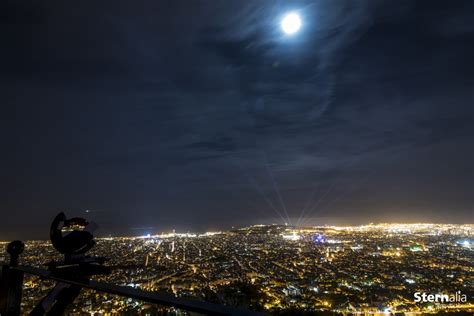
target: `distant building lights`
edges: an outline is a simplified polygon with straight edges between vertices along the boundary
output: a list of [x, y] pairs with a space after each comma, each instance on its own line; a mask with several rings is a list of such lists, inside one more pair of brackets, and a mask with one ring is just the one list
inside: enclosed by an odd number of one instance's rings
[[290, 234], [286, 234], [282, 235], [283, 239], [294, 241], [300, 240], [301, 238], [301, 236], [297, 234], [295, 233], [297, 232], [294, 232]]

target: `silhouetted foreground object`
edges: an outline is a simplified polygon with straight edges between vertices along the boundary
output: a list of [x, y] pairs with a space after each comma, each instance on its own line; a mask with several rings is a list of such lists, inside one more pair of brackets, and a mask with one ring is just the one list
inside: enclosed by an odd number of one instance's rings
[[[66, 219], [65, 213], [59, 213], [53, 221], [50, 230], [50, 238], [53, 245], [59, 252], [68, 256], [83, 254], [92, 248], [95, 244], [94, 238], [92, 234], [94, 225], [93, 223], [89, 224], [84, 218], [78, 218]], [[64, 236], [61, 228], [72, 228], [76, 226], [84, 228], [84, 230], [73, 230]], [[66, 260], [71, 260], [71, 258], [67, 258]]]
[[16, 316], [20, 314], [23, 280], [24, 273], [33, 274], [45, 279], [56, 280], [56, 284], [31, 312], [30, 315], [62, 315], [66, 309], [75, 299], [79, 295], [82, 288], [87, 288], [111, 294], [120, 295], [149, 302], [178, 308], [189, 311], [210, 315], [257, 315], [257, 313], [210, 303], [179, 298], [169, 294], [147, 292], [137, 289], [90, 280], [92, 276], [110, 273], [110, 268], [103, 265], [107, 260], [102, 257], [93, 257], [85, 255], [95, 244], [93, 233], [98, 225], [83, 218], [74, 218], [68, 219], [64, 213], [59, 213], [53, 221], [50, 230], [50, 236], [52, 244], [65, 258], [61, 261], [48, 262], [48, 270], [19, 265], [19, 257], [26, 246], [20, 241], [13, 241], [7, 247], [7, 251], [10, 255], [10, 263], [2, 266], [0, 278], [0, 316]]
[[19, 256], [24, 250], [25, 246], [23, 242], [18, 240], [16, 240], [7, 245], [7, 251], [10, 255], [10, 266], [17, 266], [18, 264], [18, 260]]
[[25, 246], [23, 242], [17, 240], [10, 243], [7, 247], [7, 251], [10, 255], [10, 260], [9, 265], [2, 266], [0, 278], [0, 315], [19, 315], [20, 309], [24, 272], [13, 268], [18, 266], [19, 255], [24, 251]]
[[[107, 259], [100, 257], [90, 257], [85, 255], [95, 244], [93, 232], [97, 227], [97, 225], [82, 218], [77, 218], [67, 219], [65, 213], [59, 213], [53, 221], [50, 230], [50, 237], [52, 244], [60, 253], [64, 254], [64, 261], [60, 262], [50, 262], [48, 266], [53, 275], [81, 282], [87, 283], [92, 275], [106, 274], [110, 274], [110, 269], [102, 265]], [[77, 285], [59, 282], [40, 302], [32, 311], [30, 315], [62, 315], [67, 307], [71, 304], [80, 293], [82, 287]], [[67, 230], [65, 234], [63, 230]]]

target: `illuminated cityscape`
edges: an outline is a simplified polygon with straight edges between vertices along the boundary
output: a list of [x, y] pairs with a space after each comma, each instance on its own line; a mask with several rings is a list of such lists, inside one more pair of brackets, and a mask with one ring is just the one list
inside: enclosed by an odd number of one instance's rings
[[39, 315], [110, 316], [196, 315], [245, 316], [264, 314], [283, 316], [378, 314], [384, 315], [439, 314], [474, 315], [474, 0], [420, 0], [346, 1], [318, 0], [129, 1], [0, 0], [0, 102], [1, 106], [0, 229], [0, 316]]
[[[223, 232], [211, 232], [200, 234], [163, 233], [136, 237], [121, 237], [99, 238], [93, 254], [107, 256], [113, 271], [111, 275], [98, 277], [100, 280], [150, 291], [167, 292], [179, 296], [234, 306], [242, 306], [259, 311], [293, 314], [299, 311], [350, 313], [398, 313], [474, 312], [472, 297], [474, 290], [474, 225], [412, 224], [371, 224], [363, 226], [328, 226], [301, 228], [278, 225], [259, 225]], [[151, 315], [170, 310], [126, 298], [85, 290], [70, 309], [71, 314], [90, 313], [114, 314], [135, 313]], [[48, 241], [28, 241], [21, 259], [23, 264], [39, 266], [59, 257]], [[24, 284], [23, 311], [30, 311], [53, 283], [28, 276]], [[466, 295], [466, 301], [444, 303], [434, 302], [416, 303], [413, 298], [416, 292], [437, 294], [441, 293]], [[8, 259], [2, 253], [1, 262]]]

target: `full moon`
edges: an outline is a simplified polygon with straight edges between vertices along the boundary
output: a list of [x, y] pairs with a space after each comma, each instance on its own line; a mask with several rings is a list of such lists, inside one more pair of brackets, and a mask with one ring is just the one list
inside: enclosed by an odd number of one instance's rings
[[293, 34], [297, 32], [300, 28], [302, 23], [300, 18], [298, 14], [294, 13], [287, 13], [289, 14], [285, 15], [281, 22], [281, 27], [284, 33], [289, 34]]

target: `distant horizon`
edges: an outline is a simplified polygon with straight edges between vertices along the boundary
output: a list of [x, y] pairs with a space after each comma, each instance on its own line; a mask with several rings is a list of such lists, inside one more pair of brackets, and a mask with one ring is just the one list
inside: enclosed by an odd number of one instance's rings
[[[142, 234], [129, 234], [125, 233], [121, 234], [117, 233], [104, 234], [100, 232], [100, 227], [95, 235], [97, 239], [104, 238], [145, 238], [149, 233], [151, 237], [166, 234], [174, 233], [179, 235], [184, 234], [196, 234], [215, 233], [226, 232], [248, 228], [256, 226], [285, 226], [289, 228], [301, 229], [312, 228], [325, 228], [338, 227], [342, 228], [349, 227], [353, 227], [389, 225], [422, 225], [463, 226], [474, 226], [474, 222], [468, 223], [442, 222], [399, 222], [395, 221], [389, 222], [374, 222], [376, 221], [359, 224], [329, 224], [309, 225], [299, 226], [281, 223], [257, 223], [239, 226], [235, 226], [226, 228], [218, 228], [211, 230], [178, 230], [174, 228], [161, 229], [158, 231], [148, 230], [143, 227], [143, 231], [148, 233]], [[49, 237], [43, 238], [34, 238], [18, 239], [24, 241], [42, 241], [49, 240]], [[19, 238], [15, 238], [13, 239], [0, 239], [0, 243], [7, 243]]]

